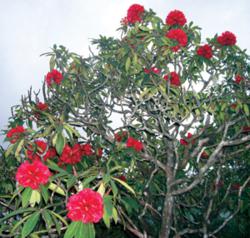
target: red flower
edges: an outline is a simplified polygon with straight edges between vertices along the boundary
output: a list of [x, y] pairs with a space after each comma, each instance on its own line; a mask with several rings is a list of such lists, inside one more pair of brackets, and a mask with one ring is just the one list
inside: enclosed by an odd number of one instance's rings
[[144, 11], [144, 7], [138, 4], [134, 4], [130, 6], [127, 12], [127, 19], [128, 23], [135, 24], [133, 23], [140, 22], [142, 20], [141, 16], [143, 15]]
[[[179, 76], [176, 72], [171, 72], [170, 75], [170, 84], [174, 86], [180, 86], [181, 84]], [[165, 75], [164, 78], [166, 81], [169, 80], [169, 75]]]
[[[180, 144], [184, 145], [184, 146], [188, 145], [188, 141], [187, 143], [186, 139], [181, 138], [180, 140]], [[189, 139], [191, 139], [193, 135], [190, 133], [188, 133], [186, 138]], [[192, 142], [194, 142], [193, 140]]]
[[167, 25], [171, 26], [176, 25], [182, 26], [186, 23], [186, 19], [185, 16], [182, 11], [176, 10], [171, 11], [167, 16], [166, 19], [166, 21], [165, 21]]
[[91, 156], [93, 154], [93, 150], [91, 145], [87, 143], [88, 144], [85, 144], [81, 145], [81, 149], [82, 155]]
[[48, 104], [40, 102], [39, 101], [36, 105], [37, 109], [41, 110], [42, 111], [46, 111], [48, 108]]
[[38, 189], [40, 185], [45, 185], [48, 181], [51, 175], [52, 175], [47, 166], [42, 163], [41, 161], [37, 160], [33, 161], [35, 162], [30, 163], [27, 161], [21, 164], [17, 171], [16, 175], [16, 179], [19, 184], [24, 187], [29, 187], [34, 190]]
[[62, 74], [58, 71], [58, 70], [54, 69], [52, 71], [47, 73], [46, 78], [46, 82], [49, 87], [53, 84], [51, 83], [56, 83], [58, 85], [60, 84], [63, 78]]
[[217, 41], [220, 45], [225, 46], [231, 46], [236, 44], [236, 36], [231, 32], [227, 31], [221, 34], [221, 35], [217, 37]]
[[144, 71], [146, 74], [150, 74], [151, 72], [156, 74], [160, 74], [161, 70], [156, 67], [152, 67], [149, 69], [145, 68]]
[[170, 39], [175, 40], [177, 44], [175, 46], [171, 47], [172, 51], [176, 52], [177, 51], [181, 48], [179, 47], [185, 47], [187, 45], [188, 39], [187, 35], [186, 34], [183, 30], [179, 29], [171, 29], [165, 36]]
[[235, 83], [240, 84], [242, 80], [243, 82], [244, 78], [240, 75], [238, 73], [235, 77]]
[[115, 139], [117, 142], [121, 142], [126, 136], [127, 138], [127, 132], [125, 131], [121, 131], [119, 132], [114, 134]]
[[47, 145], [47, 143], [41, 140], [38, 140], [34, 142], [35, 144], [35, 148], [32, 146], [29, 147], [29, 150], [27, 150], [27, 157], [31, 160], [41, 160], [42, 157], [45, 162], [48, 159], [52, 158], [56, 156], [56, 150], [53, 148], [49, 148], [46, 153]]
[[126, 146], [129, 148], [133, 148], [137, 151], [139, 152], [140, 151], [143, 149], [143, 145], [142, 142], [139, 141], [132, 137], [129, 137], [126, 143]]
[[96, 223], [100, 221], [103, 216], [104, 210], [103, 203], [103, 199], [101, 195], [97, 192], [96, 192], [89, 188], [86, 188], [76, 194], [71, 196], [68, 201], [66, 207], [68, 211], [67, 217], [73, 221], [80, 221], [84, 223]]
[[22, 134], [26, 131], [23, 126], [17, 126], [14, 128], [10, 129], [7, 133], [6, 137], [10, 139], [10, 143], [14, 144], [20, 137], [21, 135], [22, 137]]
[[200, 46], [197, 50], [197, 55], [201, 56], [207, 59], [211, 59], [213, 55], [212, 49], [211, 46], [208, 45], [208, 44], [204, 44], [206, 45]]
[[82, 156], [81, 150], [81, 146], [79, 144], [75, 144], [72, 148], [67, 144], [66, 144], [61, 155], [59, 159], [60, 161], [66, 164], [75, 164], [81, 161], [81, 154]]

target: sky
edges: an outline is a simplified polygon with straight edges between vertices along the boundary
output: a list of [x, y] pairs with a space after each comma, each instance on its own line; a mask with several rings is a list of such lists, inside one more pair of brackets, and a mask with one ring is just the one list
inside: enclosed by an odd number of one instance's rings
[[[119, 33], [115, 30], [120, 26], [120, 21], [126, 14], [128, 7], [135, 3], [141, 4], [147, 9], [152, 8], [164, 21], [169, 11], [176, 9], [183, 11], [188, 21], [192, 21], [202, 28], [202, 33], [203, 39], [219, 34], [227, 30], [233, 32], [237, 37], [237, 44], [243, 49], [247, 49], [248, 54], [250, 54], [250, 29], [249, 25], [250, 19], [250, 0], [244, 0], [144, 0], [67, 0], [0, 0], [0, 82], [1, 80], [0, 92], [1, 97], [0, 104], [0, 130], [6, 128], [10, 112], [10, 107], [20, 103], [21, 95], [26, 95], [31, 85], [34, 90], [41, 88], [43, 79], [49, 69], [48, 58], [39, 56], [42, 54], [49, 51], [53, 44], [63, 45], [71, 51], [87, 57], [90, 54], [88, 48], [91, 43], [91, 39], [98, 38], [99, 35], [114, 36], [119, 37]], [[0, 144], [3, 144], [4, 137], [0, 135]]]

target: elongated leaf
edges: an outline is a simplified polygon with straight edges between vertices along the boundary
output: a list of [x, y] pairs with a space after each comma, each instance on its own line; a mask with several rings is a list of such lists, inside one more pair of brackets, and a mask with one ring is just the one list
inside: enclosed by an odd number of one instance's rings
[[106, 211], [109, 217], [110, 216], [111, 218], [112, 214], [113, 206], [112, 200], [112, 197], [108, 195], [106, 197], [105, 195], [103, 199], [104, 201], [104, 208]]
[[80, 222], [72, 222], [68, 227], [65, 233], [64, 238], [73, 238], [78, 232], [80, 224]]
[[29, 203], [31, 197], [32, 191], [32, 189], [28, 187], [27, 189], [26, 187], [22, 193], [22, 207], [27, 207]]
[[62, 152], [65, 144], [65, 139], [62, 134], [63, 133], [59, 133], [57, 134], [56, 145], [56, 150], [59, 155], [61, 155]]
[[41, 195], [37, 190], [33, 190], [31, 194], [30, 201], [29, 202], [32, 207], [34, 207], [36, 203], [39, 204], [41, 200]]
[[113, 177], [112, 178], [112, 179], [118, 182], [128, 190], [135, 195], [135, 192], [131, 186], [130, 186], [125, 182], [117, 178]]
[[47, 229], [48, 228], [49, 228], [53, 225], [53, 221], [51, 216], [48, 210], [43, 210], [42, 215], [44, 221], [45, 221]]
[[65, 193], [63, 189], [59, 186], [53, 183], [50, 183], [48, 187], [49, 189], [61, 195], [65, 196]]
[[31, 215], [29, 219], [26, 221], [24, 225], [21, 233], [21, 237], [24, 238], [26, 237], [32, 232], [36, 225], [39, 219], [40, 215], [40, 213], [39, 212], [35, 212], [35, 213]]
[[46, 204], [47, 204], [49, 197], [48, 188], [42, 185], [41, 188], [41, 193], [44, 200]]

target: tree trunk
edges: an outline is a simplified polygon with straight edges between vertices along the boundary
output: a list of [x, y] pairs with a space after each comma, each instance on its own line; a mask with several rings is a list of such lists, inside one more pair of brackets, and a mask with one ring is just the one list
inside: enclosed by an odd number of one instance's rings
[[164, 206], [162, 216], [162, 220], [161, 229], [160, 233], [159, 238], [168, 238], [170, 234], [172, 222], [172, 217], [174, 201], [174, 197], [169, 195], [168, 192], [165, 197]]
[[166, 143], [168, 149], [167, 150], [167, 154], [166, 173], [166, 192], [167, 190], [165, 197], [163, 210], [162, 215], [162, 219], [161, 228], [159, 236], [159, 238], [168, 238], [170, 234], [173, 217], [174, 198], [171, 194], [171, 188], [170, 184], [173, 182], [174, 178], [174, 146], [172, 141], [168, 140]]

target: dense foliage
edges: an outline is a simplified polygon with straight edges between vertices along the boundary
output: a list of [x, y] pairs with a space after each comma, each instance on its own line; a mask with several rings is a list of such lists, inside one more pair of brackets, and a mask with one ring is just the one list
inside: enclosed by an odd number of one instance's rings
[[101, 237], [233, 237], [245, 237], [249, 234], [250, 156], [249, 76], [250, 68], [248, 55], [236, 45], [237, 40], [235, 35], [229, 31], [216, 35], [201, 42], [200, 28], [187, 20], [185, 14], [178, 10], [171, 11], [163, 22], [152, 10], [146, 11], [142, 5], [134, 4], [128, 10], [127, 17], [123, 18], [119, 30], [121, 34], [120, 39], [102, 36], [92, 42], [99, 52], [86, 58], [68, 51], [65, 47], [54, 45], [51, 52], [44, 54], [49, 57], [50, 71], [45, 77], [41, 92], [29, 91], [27, 96], [22, 97], [21, 105], [14, 106], [6, 134], [6, 139], [10, 143], [6, 151], [1, 150], [1, 160], [0, 169], [1, 175], [0, 194], [1, 204], [0, 237], [82, 237], [86, 238]]

